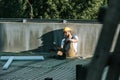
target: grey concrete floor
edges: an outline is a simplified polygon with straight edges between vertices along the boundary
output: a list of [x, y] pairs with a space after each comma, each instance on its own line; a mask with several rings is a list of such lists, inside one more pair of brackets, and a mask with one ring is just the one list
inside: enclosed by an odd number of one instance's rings
[[3, 65], [7, 62], [5, 61], [0, 61], [0, 80], [43, 80], [48, 77], [54, 78], [52, 79], [55, 80], [76, 80], [76, 65], [79, 64], [85, 64], [89, 63], [90, 59], [71, 59], [59, 60], [51, 58], [45, 58], [45, 60], [43, 61], [13, 61], [9, 68], [6, 70], [4, 70], [2, 69]]

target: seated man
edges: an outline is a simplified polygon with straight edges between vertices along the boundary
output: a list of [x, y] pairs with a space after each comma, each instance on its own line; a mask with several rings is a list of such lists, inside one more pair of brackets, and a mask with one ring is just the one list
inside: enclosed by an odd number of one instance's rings
[[78, 37], [72, 34], [72, 29], [68, 27], [66, 27], [63, 29], [64, 37], [66, 38], [62, 39], [61, 45], [61, 49], [58, 50], [57, 54], [58, 58], [64, 59], [67, 58], [71, 58], [76, 57], [77, 51], [77, 47]]

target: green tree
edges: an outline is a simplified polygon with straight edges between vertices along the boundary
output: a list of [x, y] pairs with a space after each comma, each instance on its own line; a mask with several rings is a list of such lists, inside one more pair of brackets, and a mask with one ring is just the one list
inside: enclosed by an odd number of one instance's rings
[[29, 2], [28, 4], [28, 0], [1, 0], [1, 4], [2, 8], [1, 6], [2, 12], [0, 14], [2, 17], [9, 18], [17, 18], [26, 17], [27, 18], [32, 16], [30, 14], [31, 12], [30, 6], [31, 7]]
[[73, 6], [72, 6], [70, 1], [68, 0], [59, 0], [58, 11], [59, 9], [59, 14], [60, 18], [65, 19], [70, 19], [74, 18], [73, 13], [74, 13], [73, 10], [74, 12]]
[[[74, 12], [75, 16], [74, 18], [77, 19], [96, 19], [99, 8], [101, 6], [107, 4], [103, 1], [105, 0], [71, 0], [72, 2], [73, 9], [76, 9], [74, 10], [75, 14]], [[77, 2], [77, 3], [76, 4], [76, 2]]]
[[56, 0], [36, 0], [33, 5], [34, 9], [35, 18], [36, 17], [38, 17], [46, 19], [58, 19], [59, 17], [59, 11], [57, 9], [57, 5], [55, 4], [56, 2]]
[[45, 2], [44, 0], [43, 7], [44, 10], [43, 13], [44, 11], [43, 18], [52, 19], [59, 19], [59, 11], [57, 9], [57, 5], [55, 4], [56, 0], [46, 0]]
[[0, 0], [0, 17], [7, 18], [33, 18], [50, 19], [96, 19], [99, 7], [103, 5], [107, 5], [107, 0]]
[[100, 5], [101, 7], [104, 3], [104, 0], [89, 0], [86, 5], [86, 9], [85, 7], [81, 13], [80, 18], [85, 19], [94, 19], [98, 16], [97, 15]]

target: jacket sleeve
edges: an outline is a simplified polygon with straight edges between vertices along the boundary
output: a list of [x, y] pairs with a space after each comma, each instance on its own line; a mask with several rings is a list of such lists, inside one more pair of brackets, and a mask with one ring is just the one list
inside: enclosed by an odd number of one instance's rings
[[62, 39], [61, 44], [61, 48], [63, 48], [65, 39]]

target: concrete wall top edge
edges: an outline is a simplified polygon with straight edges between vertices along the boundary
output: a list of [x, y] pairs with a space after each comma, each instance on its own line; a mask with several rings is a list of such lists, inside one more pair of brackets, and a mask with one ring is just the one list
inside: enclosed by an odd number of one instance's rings
[[26, 18], [0, 18], [0, 22], [24, 22], [24, 21], [28, 22], [41, 23], [66, 23], [64, 22], [71, 23], [100, 23], [96, 20], [89, 20], [75, 19], [40, 19], [36, 18], [32, 19]]

